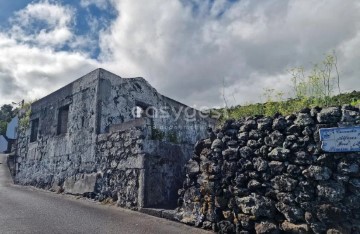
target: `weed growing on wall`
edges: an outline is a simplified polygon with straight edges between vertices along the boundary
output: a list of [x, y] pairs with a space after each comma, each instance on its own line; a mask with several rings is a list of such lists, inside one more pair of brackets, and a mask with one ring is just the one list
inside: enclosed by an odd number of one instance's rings
[[309, 108], [318, 106], [321, 107], [335, 106], [347, 104], [356, 105], [360, 104], [360, 92], [345, 93], [341, 93], [340, 84], [340, 76], [338, 72], [337, 59], [335, 52], [326, 55], [323, 61], [317, 64], [314, 64], [312, 69], [308, 72], [305, 71], [304, 67], [298, 67], [290, 69], [289, 72], [291, 76], [293, 89], [292, 94], [293, 98], [285, 100], [283, 92], [280, 92], [273, 89], [265, 89], [263, 95], [265, 99], [265, 103], [248, 104], [248, 105], [226, 108], [228, 114], [221, 117], [220, 120], [224, 121], [225, 119], [232, 118], [237, 119], [242, 117], [259, 115], [272, 116], [277, 113], [284, 115], [288, 115], [292, 113], [297, 112], [304, 108], [308, 107]]
[[152, 140], [160, 140], [160, 141], [164, 139], [165, 135], [166, 134], [162, 131], [158, 129], [153, 127], [152, 130]]
[[31, 106], [32, 102], [28, 102], [24, 104], [20, 112], [19, 113], [19, 125], [21, 130], [24, 130], [28, 128], [30, 124], [31, 108]]
[[175, 131], [172, 131], [168, 133], [167, 137], [169, 142], [177, 144], [178, 142], [179, 144], [177, 137], [177, 135]]

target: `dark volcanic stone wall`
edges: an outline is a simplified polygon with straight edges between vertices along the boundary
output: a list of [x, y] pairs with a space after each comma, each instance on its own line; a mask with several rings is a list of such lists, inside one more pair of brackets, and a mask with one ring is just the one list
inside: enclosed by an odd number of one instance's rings
[[97, 178], [95, 189], [96, 199], [102, 201], [108, 198], [112, 198], [119, 206], [133, 209], [139, 206], [142, 201], [141, 193], [140, 178], [144, 170], [143, 165], [144, 158], [143, 145], [143, 140], [145, 137], [144, 128], [139, 127], [107, 134], [98, 135], [96, 165], [98, 165], [98, 170], [102, 172], [102, 176]]
[[180, 197], [177, 218], [182, 222], [223, 233], [359, 233], [360, 213], [360, 153], [326, 153], [321, 150], [319, 138], [319, 128], [325, 128], [343, 126], [354, 126], [360, 124], [360, 118], [359, 109], [349, 106], [342, 107], [305, 109], [295, 115], [285, 116], [277, 115], [273, 117], [249, 117], [245, 119], [227, 121], [223, 126], [212, 133], [209, 138], [198, 142], [195, 147], [193, 156], [186, 166], [187, 177], [183, 185], [183, 189], [179, 190]]

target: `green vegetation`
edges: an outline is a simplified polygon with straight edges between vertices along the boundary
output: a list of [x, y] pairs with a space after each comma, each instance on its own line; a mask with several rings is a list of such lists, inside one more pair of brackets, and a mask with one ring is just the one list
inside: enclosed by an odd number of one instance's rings
[[4, 104], [6, 105], [1, 106], [0, 111], [0, 135], [5, 135], [6, 133], [7, 125], [16, 114], [16, 110], [13, 106], [9, 104]]
[[[337, 106], [345, 104], [355, 105], [360, 104], [360, 92], [354, 91], [350, 93], [341, 93], [340, 86], [340, 78], [337, 66], [337, 58], [335, 53], [326, 56], [322, 62], [314, 65], [310, 72], [306, 73], [303, 67], [294, 68], [289, 71], [293, 85], [292, 98], [285, 100], [284, 93], [271, 89], [266, 89], [263, 95], [266, 101], [265, 103], [259, 103], [242, 106], [237, 106], [220, 110], [222, 114], [221, 120], [223, 121], [228, 118], [232, 118], [236, 119], [247, 116], [261, 115], [268, 116], [272, 116], [277, 113], [284, 115], [287, 115], [299, 111], [304, 108], [318, 107]], [[338, 94], [334, 95], [336, 89]]]
[[171, 142], [177, 144], [178, 142], [177, 136], [175, 131], [170, 131], [172, 132], [168, 132], [167, 137], [169, 142]]
[[7, 126], [7, 122], [5, 122], [1, 120], [0, 123], [0, 135], [5, 135], [6, 134]]
[[158, 129], [153, 126], [152, 127], [152, 132], [151, 139], [153, 140], [157, 140], [161, 141], [165, 139], [165, 137], [167, 141], [177, 144], [178, 143], [178, 139], [177, 136], [176, 131], [170, 131], [166, 133], [165, 132]]
[[[238, 106], [227, 109], [228, 118], [235, 118], [235, 119], [247, 116], [262, 115], [268, 116], [272, 116], [276, 113], [280, 113], [283, 115], [287, 115], [299, 111], [304, 108], [309, 107], [309, 108], [317, 106], [322, 107], [326, 106], [320, 100], [312, 98], [303, 98], [301, 99], [291, 99], [283, 101], [275, 101], [263, 103], [250, 104], [245, 106]], [[328, 106], [339, 106], [344, 104], [359, 105], [360, 103], [360, 92], [354, 91], [350, 93], [345, 93], [338, 95], [332, 97], [327, 100]], [[225, 115], [223, 115], [222, 119], [225, 119]]]
[[151, 139], [154, 140], [163, 140], [165, 136], [165, 133], [162, 131], [154, 127], [152, 127], [152, 135]]
[[2, 135], [6, 134], [6, 131], [8, 123], [19, 113], [19, 122], [20, 128], [26, 128], [29, 126], [30, 122], [31, 108], [30, 109], [31, 105], [32, 102], [25, 103], [21, 102], [21, 108], [20, 106], [16, 108], [12, 105], [8, 104], [6, 104], [0, 107], [0, 135]]
[[353, 100], [351, 103], [352, 106], [355, 106], [360, 105], [360, 97], [359, 100]]
[[22, 108], [20, 113], [21, 113], [19, 117], [19, 123], [20, 129], [24, 129], [28, 128], [30, 124], [31, 108], [31, 102], [27, 102], [29, 103], [25, 103]]

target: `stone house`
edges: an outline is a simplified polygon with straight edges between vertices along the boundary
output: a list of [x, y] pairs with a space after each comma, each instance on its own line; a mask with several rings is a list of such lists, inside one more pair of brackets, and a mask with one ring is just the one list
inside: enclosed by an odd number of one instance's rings
[[13, 148], [17, 138], [17, 132], [19, 123], [19, 119], [18, 116], [15, 116], [8, 124], [7, 126], [6, 137], [8, 141], [8, 152], [11, 152]]
[[15, 141], [17, 137], [18, 118], [16, 115], [7, 125], [7, 129], [5, 135], [0, 135], [0, 153], [7, 153], [11, 151], [12, 146]]
[[0, 135], [0, 153], [3, 153], [7, 151], [8, 147], [8, 140], [2, 135]]
[[32, 104], [29, 126], [19, 132], [17, 143], [17, 159], [15, 181], [20, 184], [37, 186], [42, 188], [74, 194], [83, 194], [99, 200], [112, 199], [122, 206], [131, 208], [152, 207], [172, 207], [176, 205], [177, 191], [181, 187], [185, 175], [184, 166], [191, 156], [194, 143], [206, 136], [208, 128], [214, 126], [214, 121], [196, 110], [160, 94], [144, 78], [122, 78], [103, 69], [97, 69], [66, 86]]
[[8, 139], [15, 140], [17, 137], [17, 132], [19, 121], [18, 116], [16, 116], [8, 123], [7, 127], [6, 136]]

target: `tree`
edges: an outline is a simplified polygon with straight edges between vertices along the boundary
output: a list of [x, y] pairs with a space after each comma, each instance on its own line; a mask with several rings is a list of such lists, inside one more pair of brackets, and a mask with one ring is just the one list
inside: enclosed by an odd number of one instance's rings
[[0, 107], [0, 135], [6, 135], [7, 125], [16, 114], [16, 112], [13, 107], [13, 106], [9, 104], [6, 104]]
[[5, 135], [6, 133], [7, 127], [7, 123], [3, 121], [0, 121], [0, 135]]

